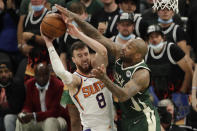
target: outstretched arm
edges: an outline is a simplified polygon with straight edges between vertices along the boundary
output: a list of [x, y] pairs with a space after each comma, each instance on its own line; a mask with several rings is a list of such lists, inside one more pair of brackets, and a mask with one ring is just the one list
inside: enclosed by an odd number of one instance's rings
[[194, 76], [193, 74], [192, 88], [192, 105], [193, 109], [197, 112], [197, 100], [196, 96], [197, 90], [197, 63], [195, 66]]
[[95, 55], [96, 63], [102, 64], [105, 64], [107, 66], [108, 61], [107, 50], [104, 46], [97, 41], [89, 37], [82, 32], [77, 29], [78, 28], [74, 26], [74, 25], [70, 23], [66, 24], [68, 25], [68, 30], [67, 30], [69, 34], [78, 38], [86, 44], [93, 50], [96, 52], [96, 57]]
[[52, 40], [48, 38], [42, 34], [42, 36], [46, 43], [47, 49], [48, 47], [49, 56], [51, 61], [52, 67], [57, 76], [60, 77], [64, 84], [69, 85], [69, 87], [77, 87], [77, 85], [79, 85], [81, 81], [80, 78], [79, 78], [75, 75], [72, 74], [64, 69], [64, 67], [55, 49], [52, 43], [53, 40]]
[[70, 11], [69, 11], [61, 6], [57, 5], [56, 4], [56, 8], [61, 12], [61, 14], [75, 21], [83, 33], [99, 42], [105, 46], [107, 48], [108, 52], [112, 53], [114, 56], [118, 57], [119, 55], [119, 53], [120, 47], [111, 40], [105, 37], [101, 34], [100, 35], [99, 31], [87, 22], [79, 18], [78, 15]]
[[103, 66], [96, 68], [98, 69], [93, 69], [93, 76], [101, 80], [105, 85], [112, 93], [113, 94], [117, 97], [118, 97], [119, 101], [122, 102], [126, 101], [137, 94], [138, 92], [142, 91], [148, 87], [150, 80], [149, 72], [145, 69], [141, 69], [135, 72], [134, 76], [133, 77], [129, 82], [125, 84], [124, 88], [122, 87], [120, 87], [112, 82], [108, 77], [104, 71], [104, 66], [102, 65]]

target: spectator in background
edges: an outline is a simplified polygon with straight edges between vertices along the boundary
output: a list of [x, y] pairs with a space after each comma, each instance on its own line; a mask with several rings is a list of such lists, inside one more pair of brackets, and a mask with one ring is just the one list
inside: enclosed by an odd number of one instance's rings
[[101, 1], [99, 0], [73, 0], [71, 1], [66, 4], [68, 9], [72, 3], [75, 2], [80, 2], [84, 4], [86, 8], [87, 12], [89, 16], [88, 19], [89, 17], [89, 22], [93, 13], [94, 14], [103, 8], [103, 5]]
[[178, 12], [178, 4], [177, 0], [168, 1], [162, 0], [156, 0], [156, 2], [154, 2], [154, 4], [153, 8], [157, 11], [158, 17], [158, 23], [159, 23], [166, 38], [169, 42], [172, 42], [178, 45], [185, 53], [189, 55], [189, 50], [187, 50], [187, 36], [183, 29], [178, 25], [174, 23], [172, 18], [176, 12], [177, 14]]
[[[148, 24], [148, 25], [157, 24], [158, 22], [158, 18], [157, 11], [152, 8], [153, 5], [152, 1], [149, 6], [150, 6], [152, 7], [142, 12], [142, 16], [144, 20], [145, 19]], [[182, 21], [180, 16], [178, 16], [180, 15], [175, 13], [172, 18], [174, 23], [175, 23], [181, 26], [182, 28], [183, 26], [183, 21]], [[154, 0], [156, 1], [158, 0]]]
[[[9, 55], [13, 63], [14, 64], [17, 66], [13, 67], [13, 73], [15, 73], [20, 60], [21, 60], [21, 57], [17, 47], [17, 27], [19, 16], [19, 10], [18, 8], [19, 1], [11, 0], [0, 0], [0, 37], [0, 52], [3, 52]], [[18, 3], [16, 3], [17, 1]]]
[[134, 39], [137, 37], [133, 34], [134, 30], [134, 19], [133, 14], [126, 13], [122, 13], [117, 23], [117, 28], [119, 32], [118, 35], [112, 37], [111, 39], [117, 44], [121, 45], [125, 45], [129, 40]]
[[18, 115], [18, 119], [16, 125], [16, 131], [32, 131], [30, 130], [39, 131], [61, 131], [66, 130], [66, 122], [64, 118], [62, 118], [62, 114], [64, 110], [64, 108], [60, 105], [60, 101], [62, 94], [64, 85], [63, 84], [60, 80], [55, 77], [51, 76], [50, 75], [50, 71], [49, 66], [45, 63], [40, 63], [36, 66], [35, 71], [35, 77], [31, 79], [28, 80], [26, 84], [26, 98], [24, 106], [22, 112]]
[[118, 34], [117, 25], [117, 21], [122, 13], [132, 13], [134, 17], [134, 21], [135, 25], [134, 23], [135, 28], [134, 33], [137, 37], [142, 37], [143, 39], [146, 33], [147, 27], [148, 26], [143, 19], [142, 20], [141, 14], [136, 13], [137, 2], [139, 1], [135, 0], [120, 0], [118, 3], [120, 10], [118, 17], [114, 21], [110, 21], [109, 23], [113, 23], [113, 25], [109, 26], [111, 27], [107, 29], [107, 36], [116, 35]]
[[194, 63], [193, 61], [190, 57], [190, 46], [188, 42], [189, 42], [187, 33], [183, 30], [183, 28], [179, 26], [180, 25], [174, 23], [172, 18], [176, 12], [177, 14], [178, 12], [178, 1], [176, 0], [167, 1], [165, 0], [155, 0], [153, 8], [157, 11], [158, 17], [158, 22], [160, 25], [167, 41], [172, 42], [176, 44], [186, 53], [188, 58], [186, 59], [189, 64], [191, 70], [193, 65], [194, 67]]
[[25, 80], [29, 79], [29, 78], [34, 76], [34, 68], [37, 63], [42, 62], [44, 61], [49, 62], [49, 59], [46, 47], [45, 48], [45, 43], [41, 36], [40, 35], [40, 25], [42, 21], [42, 20], [47, 13], [48, 11], [46, 7], [45, 9], [46, 0], [31, 0], [32, 9], [34, 9], [30, 12], [29, 12], [25, 19], [24, 24], [24, 29], [22, 35], [22, 43], [19, 43], [18, 45], [19, 49], [23, 54], [27, 56], [28, 60], [25, 73], [26, 75]]
[[175, 44], [166, 40], [160, 26], [156, 25], [152, 25], [148, 27], [147, 33], [149, 48], [148, 52], [145, 58], [145, 60], [147, 64], [151, 70], [151, 84], [157, 96], [160, 100], [162, 99], [171, 98], [172, 93], [179, 92], [186, 93], [190, 87], [192, 77], [192, 73], [186, 61], [187, 57], [183, 51]]
[[159, 100], [158, 107], [158, 112], [160, 116], [161, 128], [163, 129], [160, 131], [185, 131], [187, 130], [183, 129], [180, 127], [176, 125], [175, 124], [177, 112], [177, 108], [175, 104], [169, 99], [164, 99], [160, 101]]
[[[104, 23], [106, 27], [105, 29], [107, 30], [103, 31], [104, 33], [107, 37], [111, 37], [112, 35], [110, 33], [114, 27], [114, 25], [118, 17], [119, 13], [119, 8], [117, 4], [116, 5], [115, 0], [101, 0], [102, 4], [103, 2], [104, 7], [105, 8], [103, 8], [94, 14], [93, 14], [91, 18], [91, 22], [90, 23], [96, 28], [100, 30], [101, 29], [99, 29], [102, 24], [100, 23]], [[107, 31], [109, 30], [110, 32], [108, 33]]]
[[[8, 55], [1, 53], [0, 56], [0, 120], [0, 130], [2, 131], [3, 125], [4, 125], [5, 129], [5, 131], [14, 131], [17, 117], [17, 115], [21, 110], [22, 109], [25, 98], [25, 88], [23, 83], [17, 83], [19, 82], [15, 81], [14, 76], [12, 69], [12, 64]], [[4, 120], [4, 124], [3, 124], [3, 120]]]
[[[20, 10], [19, 14], [20, 16], [18, 25], [17, 30], [17, 39], [19, 47], [20, 47], [20, 44], [23, 44], [23, 37], [24, 27], [23, 27], [25, 22], [25, 18], [28, 14], [30, 12], [33, 10], [32, 7], [31, 0], [21, 0]], [[49, 11], [53, 5], [56, 4], [57, 4], [61, 5], [65, 7], [65, 0], [47, 0], [45, 4], [45, 6]], [[32, 0], [34, 1], [36, 0]]]

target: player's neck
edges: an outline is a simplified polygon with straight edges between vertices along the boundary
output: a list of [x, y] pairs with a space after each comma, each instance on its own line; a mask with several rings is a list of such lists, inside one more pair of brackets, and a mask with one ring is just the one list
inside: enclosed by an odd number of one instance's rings
[[114, 1], [112, 4], [104, 5], [104, 10], [109, 13], [114, 12], [118, 7], [118, 6]]
[[32, 16], [37, 17], [39, 16], [43, 14], [41, 13], [43, 13], [45, 8], [44, 7], [41, 11], [37, 11], [33, 13], [35, 14]]
[[84, 72], [78, 69], [75, 71], [78, 72], [78, 73], [86, 76], [90, 76], [90, 71], [88, 72]]

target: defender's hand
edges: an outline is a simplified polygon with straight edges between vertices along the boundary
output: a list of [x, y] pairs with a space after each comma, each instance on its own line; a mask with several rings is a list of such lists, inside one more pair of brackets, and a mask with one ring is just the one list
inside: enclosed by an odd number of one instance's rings
[[93, 77], [97, 78], [101, 80], [106, 76], [106, 71], [105, 73], [106, 68], [103, 63], [101, 66], [97, 67], [97, 68], [92, 70], [91, 75], [91, 77]]
[[67, 26], [68, 27], [67, 31], [69, 34], [69, 35], [79, 38], [81, 33], [83, 32], [80, 32], [77, 28], [77, 27], [70, 23], [68, 23]]

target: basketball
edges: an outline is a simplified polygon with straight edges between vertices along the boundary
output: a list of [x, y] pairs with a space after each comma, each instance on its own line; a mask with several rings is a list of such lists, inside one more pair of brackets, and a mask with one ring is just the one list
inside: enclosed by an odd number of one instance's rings
[[47, 14], [42, 21], [41, 26], [42, 33], [46, 36], [50, 38], [56, 38], [61, 36], [65, 33], [67, 28], [66, 29], [66, 25], [59, 14], [55, 13], [50, 13], [52, 14]]

